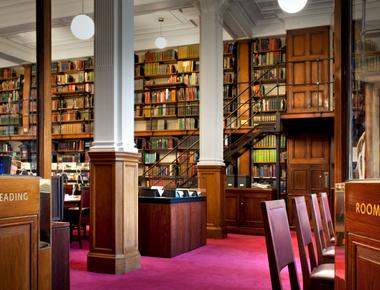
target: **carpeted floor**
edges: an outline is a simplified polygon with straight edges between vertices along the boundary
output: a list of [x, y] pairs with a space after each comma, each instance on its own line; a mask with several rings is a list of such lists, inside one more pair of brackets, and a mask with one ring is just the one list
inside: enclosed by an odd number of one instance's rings
[[[102, 289], [137, 289], [156, 290], [177, 289], [186, 290], [205, 289], [209, 290], [216, 289], [220, 290], [225, 289], [271, 289], [270, 277], [264, 237], [244, 235], [229, 234], [227, 239], [221, 240], [208, 239], [206, 246], [170, 259], [163, 258], [141, 257], [141, 269], [122, 275], [111, 275], [86, 272], [86, 257], [88, 250], [87, 241], [83, 250], [78, 249], [77, 243], [72, 244], [70, 261], [71, 265], [71, 289], [91, 290]], [[295, 234], [292, 232], [293, 244], [297, 261], [299, 263], [297, 244]], [[290, 289], [286, 270], [282, 274], [286, 285], [285, 289]], [[299, 269], [299, 280], [302, 285], [302, 277]]]

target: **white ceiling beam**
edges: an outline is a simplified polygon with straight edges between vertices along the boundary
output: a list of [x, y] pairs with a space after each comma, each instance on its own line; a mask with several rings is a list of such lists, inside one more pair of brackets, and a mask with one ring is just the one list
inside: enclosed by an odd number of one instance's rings
[[134, 8], [134, 16], [149, 14], [159, 11], [166, 10], [174, 10], [187, 8], [192, 7], [194, 7], [194, 1], [192, 0], [170, 0], [166, 1], [158, 1], [153, 3], [138, 5], [137, 4]]
[[24, 62], [35, 62], [36, 57], [36, 53], [35, 49], [32, 49], [22, 45], [17, 44], [6, 39], [0, 37], [0, 51], [5, 54], [9, 57], [13, 57], [14, 59], [18, 59]]

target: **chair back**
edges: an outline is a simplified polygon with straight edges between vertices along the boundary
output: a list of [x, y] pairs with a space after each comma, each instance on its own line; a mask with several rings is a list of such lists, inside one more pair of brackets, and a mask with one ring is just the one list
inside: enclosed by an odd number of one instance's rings
[[323, 229], [321, 214], [318, 201], [317, 196], [316, 194], [311, 194], [311, 207], [313, 224], [316, 243], [318, 258], [318, 264], [322, 263], [323, 259], [323, 251], [327, 248], [326, 241]]
[[268, 257], [271, 278], [272, 288], [275, 289], [283, 289], [280, 278], [280, 273], [282, 269], [288, 266], [289, 277], [292, 290], [296, 290], [300, 289], [296, 270], [289, 226], [285, 204], [284, 200], [275, 200], [273, 201], [266, 201], [261, 203], [264, 225]]
[[335, 233], [331, 215], [329, 204], [328, 197], [326, 192], [321, 192], [321, 204], [323, 221], [327, 237], [328, 237], [328, 241], [330, 241], [330, 239], [334, 237], [334, 233]]
[[[302, 269], [304, 289], [310, 289], [310, 275], [312, 270], [317, 266], [313, 242], [311, 229], [309, 219], [307, 208], [304, 195], [296, 198], [292, 199], [294, 214], [294, 220], [296, 227], [298, 244], [301, 264]], [[306, 248], [309, 250], [306, 252]], [[306, 257], [309, 256], [309, 259]]]
[[88, 186], [82, 186], [81, 189], [81, 205], [82, 209], [89, 208], [90, 208], [90, 187]]

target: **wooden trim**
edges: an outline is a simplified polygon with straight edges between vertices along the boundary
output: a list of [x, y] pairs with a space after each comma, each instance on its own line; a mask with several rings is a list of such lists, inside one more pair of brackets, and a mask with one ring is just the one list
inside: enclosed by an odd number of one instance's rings
[[37, 174], [44, 178], [50, 178], [51, 174], [51, 93], [51, 21], [51, 0], [37, 0], [36, 5], [37, 56], [37, 103], [38, 107], [37, 134], [38, 138], [37, 147]]
[[349, 46], [350, 48], [349, 37], [349, 31], [350, 21], [348, 16], [351, 4], [347, 3], [342, 4], [343, 0], [335, 0], [334, 19], [334, 83], [335, 108], [334, 131], [334, 183], [344, 182], [347, 178], [348, 167], [347, 154], [347, 149], [348, 139], [346, 127], [347, 125], [347, 120], [346, 107], [349, 103], [347, 101], [349, 97], [347, 93], [347, 74], [350, 63], [346, 62]]
[[23, 101], [22, 114], [22, 118], [23, 134], [28, 133], [29, 129], [29, 103], [31, 87], [31, 66], [30, 64], [28, 65], [24, 65], [24, 78], [23, 93], [22, 97]]

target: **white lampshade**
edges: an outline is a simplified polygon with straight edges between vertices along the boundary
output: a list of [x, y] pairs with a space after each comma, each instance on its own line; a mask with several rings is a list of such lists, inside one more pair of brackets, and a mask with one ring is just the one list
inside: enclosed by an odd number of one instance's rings
[[88, 16], [84, 14], [80, 14], [76, 16], [72, 19], [72, 20], [70, 28], [73, 35], [79, 39], [84, 40], [90, 39], [94, 34], [94, 21]]
[[302, 10], [305, 6], [307, 2], [307, 0], [278, 0], [278, 3], [280, 7], [284, 12], [291, 13], [296, 13]]
[[167, 44], [167, 43], [166, 39], [162, 36], [160, 36], [156, 38], [155, 41], [155, 46], [160, 49], [165, 48]]

